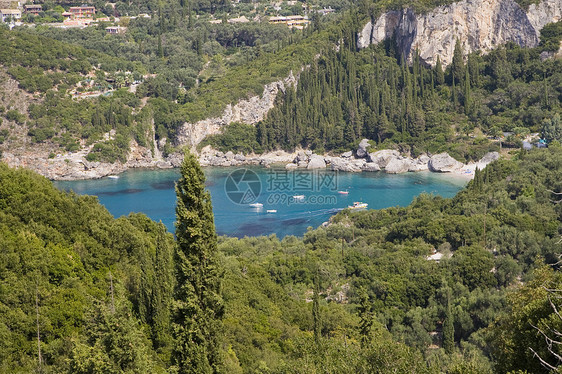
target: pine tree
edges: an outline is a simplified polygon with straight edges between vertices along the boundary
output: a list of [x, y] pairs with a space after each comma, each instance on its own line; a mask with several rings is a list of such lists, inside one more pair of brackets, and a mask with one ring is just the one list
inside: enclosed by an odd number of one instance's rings
[[186, 152], [181, 168], [181, 176], [176, 185], [177, 202], [176, 211], [177, 222], [176, 227], [177, 246], [174, 255], [176, 282], [174, 293], [173, 329], [175, 340], [173, 354], [173, 362], [179, 373], [212, 373], [219, 372], [221, 368], [219, 353], [221, 322], [224, 312], [223, 300], [220, 294], [221, 283], [219, 266], [217, 260], [217, 243], [210, 194], [205, 189], [205, 176], [193, 153]]

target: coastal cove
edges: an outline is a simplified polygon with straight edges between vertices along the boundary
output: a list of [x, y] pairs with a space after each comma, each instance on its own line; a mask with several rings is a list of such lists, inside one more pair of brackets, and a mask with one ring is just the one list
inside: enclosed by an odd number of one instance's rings
[[[426, 172], [396, 174], [362, 172], [358, 173], [338, 172], [327, 170], [288, 170], [281, 168], [254, 167], [210, 167], [204, 168], [207, 179], [207, 187], [211, 193], [217, 234], [238, 237], [277, 234], [280, 238], [289, 235], [302, 236], [309, 227], [318, 227], [336, 213], [357, 201], [367, 203], [369, 209], [380, 209], [395, 206], [406, 206], [420, 193], [429, 193], [452, 198], [470, 179], [458, 175]], [[179, 169], [152, 170], [136, 169], [123, 172], [117, 179], [107, 178], [92, 180], [60, 181], [53, 182], [59, 189], [98, 196], [100, 202], [116, 217], [127, 215], [131, 212], [142, 212], [155, 221], [162, 221], [172, 233], [174, 229], [176, 198], [174, 188], [175, 182], [179, 177]], [[243, 170], [259, 179], [259, 191], [256, 198], [241, 204], [234, 202], [238, 195], [232, 193], [234, 188], [227, 183], [236, 170]], [[263, 203], [263, 208], [251, 208], [249, 202]]]

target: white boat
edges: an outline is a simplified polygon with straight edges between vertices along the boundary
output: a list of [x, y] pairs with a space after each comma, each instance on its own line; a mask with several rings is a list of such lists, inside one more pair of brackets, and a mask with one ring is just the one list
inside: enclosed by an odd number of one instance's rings
[[119, 179], [119, 176], [115, 175], [108, 175], [107, 178], [112, 179]]
[[369, 206], [368, 205], [367, 203], [358, 202], [354, 202], [353, 205], [347, 207], [350, 209], [355, 210], [365, 209]]
[[277, 210], [273, 209], [269, 210], [266, 210], [267, 213], [277, 213]]
[[250, 207], [255, 208], [262, 208], [263, 206], [263, 204], [261, 203], [253, 203], [249, 204]]
[[295, 195], [294, 194], [293, 199], [297, 200], [301, 200], [305, 198], [305, 195]]
[[339, 194], [346, 195], [350, 193], [346, 190], [344, 191], [338, 191]]

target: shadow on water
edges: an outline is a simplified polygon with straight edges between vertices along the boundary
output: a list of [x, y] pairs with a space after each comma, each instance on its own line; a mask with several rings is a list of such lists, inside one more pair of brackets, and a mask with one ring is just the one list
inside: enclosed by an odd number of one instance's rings
[[248, 236], [252, 236], [267, 235], [271, 230], [268, 226], [254, 223], [248, 223], [240, 226], [238, 230], [236, 232], [234, 236], [241, 238], [241, 237]]
[[160, 190], [167, 190], [174, 189], [175, 187], [175, 181], [165, 181], [161, 182], [156, 182], [151, 184], [151, 186], [153, 189]]
[[128, 189], [124, 189], [115, 191], [111, 191], [99, 192], [96, 194], [99, 196], [112, 196], [130, 194], [138, 193], [143, 191], [143, 189], [129, 188]]
[[286, 226], [294, 226], [303, 224], [309, 221], [309, 219], [305, 218], [294, 218], [296, 219], [292, 219], [284, 220], [283, 219], [282, 224]]

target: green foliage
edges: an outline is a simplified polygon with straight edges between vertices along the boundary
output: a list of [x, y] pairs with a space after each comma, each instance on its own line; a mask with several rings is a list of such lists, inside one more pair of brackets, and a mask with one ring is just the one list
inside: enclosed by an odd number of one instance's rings
[[[39, 328], [43, 372], [161, 372], [165, 370], [294, 373], [325, 372], [416, 372], [489, 372], [493, 362], [501, 372], [520, 370], [540, 373], [540, 363], [527, 348], [531, 347], [553, 366], [559, 364], [535, 326], [545, 332], [560, 331], [560, 321], [548, 299], [551, 289], [560, 289], [557, 271], [541, 269], [528, 284], [529, 273], [546, 263], [557, 270], [559, 258], [560, 205], [555, 203], [562, 188], [562, 154], [554, 143], [549, 149], [530, 151], [517, 159], [491, 163], [452, 200], [423, 194], [408, 207], [350, 213], [345, 211], [333, 217], [328, 226], [309, 231], [302, 237], [220, 238], [217, 244], [209, 196], [204, 187], [204, 176], [192, 155], [186, 155], [178, 188], [177, 247], [163, 226], [138, 213], [115, 219], [93, 198], [57, 192], [47, 180], [27, 171], [0, 166], [0, 244], [3, 250], [0, 270], [0, 370], [7, 372], [38, 370], [37, 332]], [[437, 262], [426, 259], [435, 249], [444, 256]], [[524, 282], [520, 292], [508, 292]]]
[[[0, 163], [0, 239], [2, 248], [0, 266], [0, 372], [39, 372], [163, 372], [163, 363], [155, 359], [150, 338], [141, 326], [136, 311], [140, 295], [134, 280], [140, 269], [139, 258], [154, 255], [157, 240], [169, 246], [174, 242], [170, 234], [163, 234], [166, 229], [139, 214], [115, 219], [92, 197], [82, 197], [57, 191], [48, 180], [28, 171], [11, 169]], [[42, 365], [38, 366], [37, 333], [40, 337]], [[162, 269], [162, 275], [172, 271]]]
[[[509, 295], [509, 309], [501, 317], [492, 329], [493, 335], [492, 345], [498, 371], [507, 372], [514, 372], [518, 370], [537, 373], [548, 372], [553, 368], [560, 367], [560, 346], [556, 342], [560, 340], [557, 332], [562, 328], [562, 321], [558, 313], [560, 306], [559, 296], [562, 280], [558, 271], [554, 271], [548, 267], [542, 267], [533, 272], [531, 280], [521, 288]], [[543, 364], [540, 360], [544, 360]]]
[[553, 142], [551, 141], [556, 141], [560, 142], [562, 139], [562, 124], [560, 120], [560, 114], [556, 113], [552, 118], [547, 118], [543, 120], [541, 131], [541, 135], [544, 140], [548, 143]]
[[19, 125], [23, 125], [25, 122], [26, 117], [17, 110], [15, 109], [11, 109], [13, 110], [8, 110], [5, 115], [5, 117], [7, 120], [16, 122]]
[[181, 177], [176, 186], [177, 202], [176, 210], [177, 222], [176, 230], [177, 244], [174, 256], [176, 280], [174, 295], [173, 330], [175, 339], [173, 353], [173, 361], [179, 373], [215, 373], [223, 370], [220, 355], [220, 340], [221, 322], [224, 312], [224, 306], [220, 291], [221, 287], [220, 270], [217, 258], [217, 243], [210, 194], [205, 189], [205, 177], [194, 155], [187, 151], [181, 169]]
[[560, 43], [562, 40], [562, 21], [558, 21], [560, 22], [550, 23], [545, 25], [540, 31], [540, 46], [543, 50], [547, 51], [556, 52], [560, 49]]
[[200, 149], [207, 145], [211, 145], [213, 148], [224, 152], [231, 151], [238, 153], [239, 152], [246, 154], [253, 153], [262, 153], [263, 149], [256, 139], [257, 129], [253, 126], [240, 123], [234, 123], [224, 127], [223, 134], [212, 135], [208, 136], [199, 144], [198, 148]]

